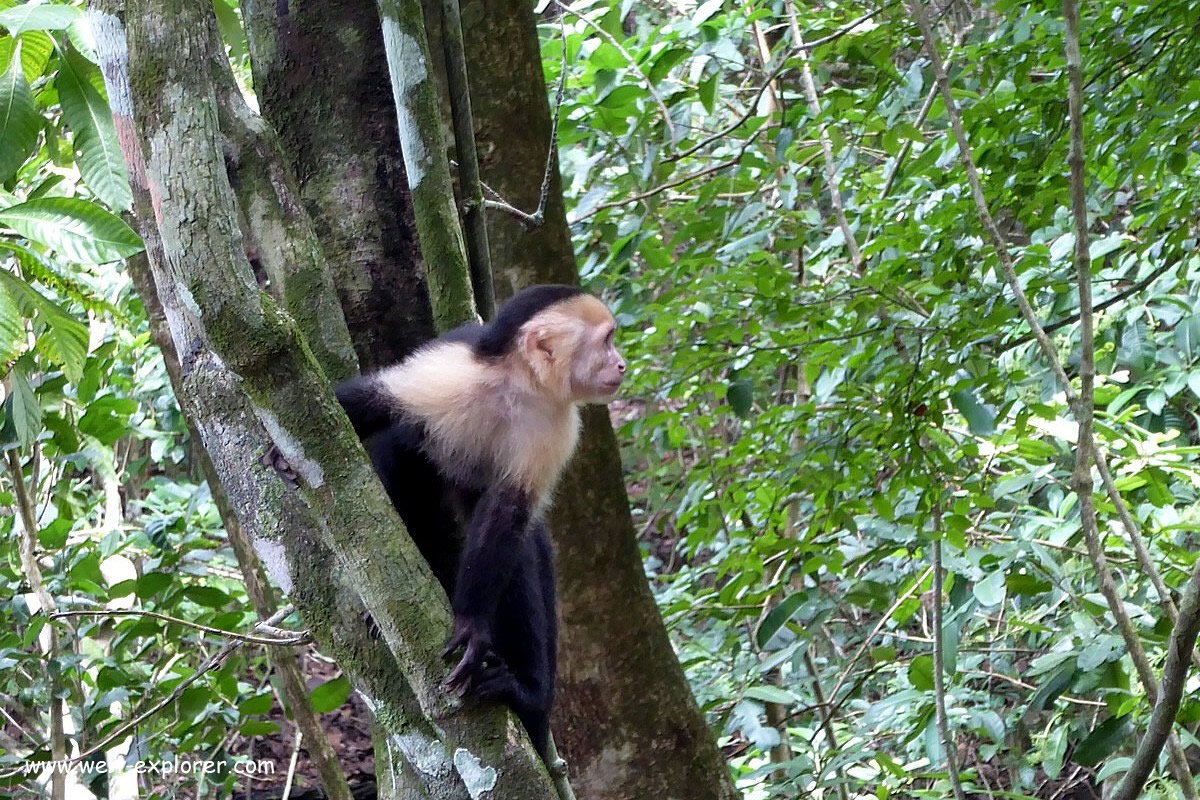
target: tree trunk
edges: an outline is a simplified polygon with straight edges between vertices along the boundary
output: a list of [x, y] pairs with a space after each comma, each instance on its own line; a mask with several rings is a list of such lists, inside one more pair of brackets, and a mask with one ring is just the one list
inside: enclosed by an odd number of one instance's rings
[[[628, 507], [616, 439], [604, 408], [590, 406], [584, 413], [585, 429], [577, 456], [562, 483], [553, 512], [560, 594], [559, 688], [554, 721], [555, 738], [569, 765], [572, 784], [581, 799], [723, 800], [737, 796], [723, 758], [690, 691], [647, 584]], [[482, 177], [510, 203], [527, 212], [535, 211], [549, 144], [551, 124], [532, 5], [524, 0], [468, 0], [461, 8]], [[578, 283], [577, 271], [556, 168], [552, 177], [543, 226], [528, 232], [512, 218], [492, 212], [488, 228], [497, 296], [508, 296], [521, 287], [542, 282]]]
[[[182, 395], [237, 518], [257, 542], [275, 544], [266, 554], [323, 646], [336, 650], [339, 628], [347, 624], [336, 595], [321, 591], [337, 585], [353, 585], [379, 624], [385, 640], [413, 691], [420, 713], [380, 708], [370, 695], [370, 667], [349, 651], [339, 661], [389, 734], [389, 741], [447, 797], [490, 791], [493, 798], [549, 798], [552, 790], [538, 759], [499, 708], [463, 703], [439, 687], [446, 668], [439, 653], [450, 626], [445, 596], [397, 518], [295, 323], [258, 289], [242, 245], [236, 205], [219, 142], [214, 85], [207, 70], [195, 68], [208, 59], [208, 8], [182, 0], [165, 3], [144, 0], [130, 4], [128, 52], [120, 20], [102, 13], [98, 16], [97, 42], [138, 205], [152, 271], [180, 365]], [[326, 575], [344, 569], [348, 580], [331, 585]], [[337, 554], [332, 564], [323, 547]]]
[[433, 322], [407, 186], [379, 18], [375, 3], [324, 0], [299, 3], [270, 0], [241, 0], [256, 90], [263, 116], [278, 133], [283, 150], [288, 154], [305, 204], [324, 249], [361, 366], [365, 371], [397, 362], [433, 335]]

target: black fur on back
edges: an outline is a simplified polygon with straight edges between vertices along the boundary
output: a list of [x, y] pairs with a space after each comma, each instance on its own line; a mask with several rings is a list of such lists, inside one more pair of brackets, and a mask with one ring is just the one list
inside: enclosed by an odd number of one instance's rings
[[482, 334], [474, 344], [474, 352], [481, 357], [499, 357], [510, 351], [520, 327], [542, 311], [560, 302], [584, 293], [581, 289], [572, 286], [548, 284], [529, 287], [514, 295], [500, 310], [494, 319], [484, 327]]

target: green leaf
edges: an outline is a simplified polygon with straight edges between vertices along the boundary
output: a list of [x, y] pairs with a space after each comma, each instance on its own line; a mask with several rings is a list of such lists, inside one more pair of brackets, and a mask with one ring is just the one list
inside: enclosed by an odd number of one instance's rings
[[1122, 247], [1126, 242], [1125, 236], [1119, 234], [1114, 234], [1092, 241], [1089, 246], [1089, 259], [1096, 260]]
[[211, 0], [224, 43], [229, 47], [229, 56], [232, 61], [238, 62], [244, 57], [247, 46], [246, 35], [239, 16], [234, 9], [238, 6], [236, 2], [231, 4], [225, 0]]
[[351, 688], [348, 678], [341, 676], [335, 679], [328, 681], [313, 689], [310, 696], [310, 700], [314, 711], [318, 713], [324, 713], [338, 708], [346, 699]]
[[1048, 734], [1043, 752], [1042, 766], [1048, 777], [1054, 779], [1060, 774], [1064, 761], [1067, 742], [1068, 727], [1064, 725], [1059, 725]]
[[720, 75], [719, 71], [714, 73], [703, 80], [699, 85], [698, 90], [699, 98], [708, 113], [712, 114], [715, 107], [716, 90]]
[[212, 608], [221, 608], [227, 605], [230, 600], [229, 595], [222, 591], [213, 587], [196, 585], [187, 587], [182, 594], [195, 603]]
[[55, 197], [29, 201], [0, 211], [0, 222], [9, 226], [28, 239], [46, 245], [67, 259], [81, 263], [102, 264], [122, 259], [139, 252], [143, 249], [142, 242], [135, 232], [119, 218], [92, 202], [75, 198]]
[[737, 416], [744, 418], [748, 417], [752, 408], [753, 392], [752, 382], [748, 380], [736, 380], [729, 383], [727, 389], [727, 399], [732, 409]]
[[23, 164], [36, 144], [42, 121], [35, 107], [33, 95], [19, 57], [22, 47], [18, 45], [0, 79], [0, 182], [7, 181]]
[[268, 691], [250, 698], [238, 703], [238, 711], [241, 716], [250, 716], [269, 712], [274, 704], [274, 694]]
[[27, 3], [0, 12], [0, 26], [7, 27], [11, 35], [16, 36], [25, 31], [38, 30], [64, 30], [79, 16], [79, 10], [71, 6]]
[[662, 81], [669, 73], [671, 69], [692, 53], [690, 49], [678, 47], [669, 47], [656, 57], [648, 75], [649, 80], [656, 85]]
[[137, 582], [137, 588], [135, 593], [138, 598], [144, 600], [154, 596], [171, 584], [172, 580], [172, 576], [163, 572], [151, 572], [143, 575]]
[[42, 429], [42, 412], [35, 393], [24, 372], [18, 367], [11, 373], [12, 381], [11, 411], [18, 442], [22, 445], [27, 445], [33, 442]]
[[1030, 708], [1034, 710], [1043, 710], [1052, 704], [1057, 697], [1068, 688], [1074, 679], [1077, 669], [1076, 661], [1072, 658], [1058, 667], [1046, 678], [1042, 682], [1030, 701]]
[[23, 322], [23, 316], [16, 300], [6, 287], [4, 283], [0, 281], [0, 375], [2, 375], [8, 362], [14, 359], [21, 352], [25, 334]]
[[752, 699], [756, 699], [765, 702], [790, 705], [796, 702], [797, 698], [790, 692], [779, 687], [773, 686], [760, 685], [749, 688], [745, 691], [744, 696]]
[[242, 723], [238, 729], [240, 734], [244, 736], [264, 736], [277, 732], [281, 729], [278, 724], [272, 722], [260, 720], [249, 720]]
[[1160, 415], [1167, 402], [1167, 397], [1164, 391], [1156, 388], [1149, 393], [1145, 400], [1145, 405], [1148, 411], [1155, 415]]
[[1075, 749], [1072, 756], [1074, 762], [1085, 767], [1093, 767], [1126, 743], [1133, 731], [1133, 726], [1129, 715], [1117, 717], [1110, 717], [1093, 730]]
[[953, 392], [950, 396], [951, 402], [967, 421], [969, 430], [973, 433], [983, 436], [991, 435], [995, 430], [995, 415], [984, 405], [978, 399], [974, 390], [961, 390]]
[[41, 335], [37, 343], [52, 361], [61, 365], [69, 380], [74, 383], [81, 379], [89, 341], [87, 326], [81, 323], [57, 304], [20, 279], [5, 270], [0, 269], [0, 282], [21, 307], [26, 316], [33, 316], [37, 321], [46, 325], [49, 330]]
[[989, 607], [998, 605], [1003, 601], [1006, 595], [1006, 574], [1004, 570], [996, 570], [980, 581], [974, 584], [972, 588], [973, 594], [980, 604]]
[[797, 592], [789, 595], [773, 607], [763, 620], [756, 633], [756, 639], [760, 649], [765, 649], [767, 645], [779, 630], [787, 623], [803, 604], [806, 598], [805, 593]]
[[54, 42], [50, 35], [40, 31], [30, 31], [15, 37], [7, 36], [0, 38], [0, 64], [9, 64], [15, 47], [20, 43], [20, 61], [27, 81], [31, 84], [43, 74], [54, 49]]
[[85, 183], [99, 199], [111, 208], [119, 210], [127, 209], [132, 201], [127, 172], [108, 105], [87, 78], [88, 72], [96, 72], [97, 68], [72, 51], [60, 57], [60, 67], [55, 80], [64, 116], [74, 135], [73, 141], [78, 167]]
[[932, 691], [934, 687], [934, 665], [932, 655], [920, 655], [915, 658], [909, 666], [908, 677], [914, 688], [923, 691]]

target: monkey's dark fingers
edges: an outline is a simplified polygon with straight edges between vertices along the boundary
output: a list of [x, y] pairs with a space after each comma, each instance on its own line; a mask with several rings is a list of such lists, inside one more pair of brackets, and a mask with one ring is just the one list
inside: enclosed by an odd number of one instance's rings
[[442, 655], [442, 659], [449, 659], [454, 652], [468, 643], [471, 636], [471, 630], [464, 628], [459, 629], [456, 625], [456, 628], [443, 650]]
[[447, 689], [462, 695], [470, 686], [473, 678], [481, 669], [487, 649], [477, 640], [472, 640], [467, 646], [462, 658], [446, 679], [444, 683]]

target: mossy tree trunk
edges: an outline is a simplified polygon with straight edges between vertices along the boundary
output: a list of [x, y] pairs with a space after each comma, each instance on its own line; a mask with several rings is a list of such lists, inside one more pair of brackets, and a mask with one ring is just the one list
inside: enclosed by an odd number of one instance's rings
[[[579, 451], [558, 492], [552, 518], [557, 557], [561, 622], [559, 689], [554, 721], [555, 738], [568, 762], [573, 786], [581, 800], [724, 799], [737, 797], [724, 760], [691, 693], [645, 579], [627, 501], [615, 436], [605, 410], [594, 406], [585, 412], [585, 431]], [[482, 178], [511, 204], [527, 212], [536, 210], [552, 125], [532, 7], [527, 0], [466, 0], [461, 7]], [[497, 295], [506, 297], [525, 285], [548, 282], [576, 283], [578, 279], [557, 169], [551, 182], [544, 225], [528, 232], [512, 218], [492, 212], [488, 230]]]
[[282, 3], [271, 0], [241, 0], [255, 87], [263, 118], [277, 131], [326, 255], [361, 366], [365, 371], [397, 362], [434, 334], [429, 295], [408, 190], [378, 13], [374, 3], [333, 0]]
[[[224, 161], [213, 76], [203, 68], [211, 53], [207, 32], [211, 11], [204, 3], [139, 1], [128, 5], [129, 50], [119, 18], [102, 12], [93, 18], [114, 114], [138, 199], [139, 222], [174, 349], [180, 356], [180, 392], [232, 508], [321, 644], [335, 655], [388, 734], [388, 741], [419, 769], [434, 798], [488, 795], [494, 798], [550, 798], [552, 790], [536, 756], [501, 710], [462, 703], [439, 688], [446, 669], [439, 654], [450, 624], [446, 598], [395, 515], [295, 321], [257, 287], [239, 230], [239, 212]], [[362, 604], [347, 607], [335, 589], [352, 584], [379, 624], [391, 658], [378, 675], [368, 655], [338, 638]], [[413, 689], [413, 708], [385, 707], [372, 692], [395, 684], [395, 664]], [[329, 580], [330, 573], [344, 572], [344, 580]]]

